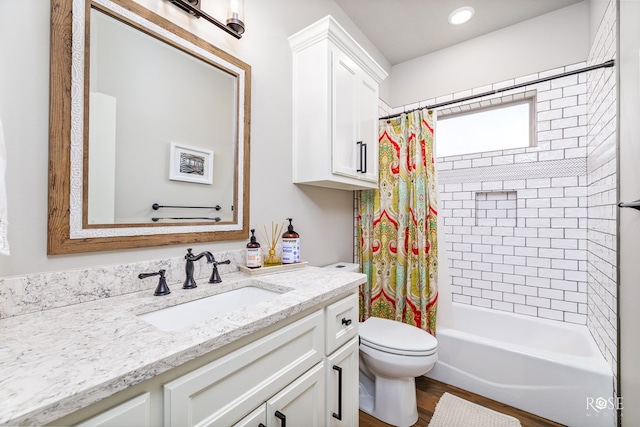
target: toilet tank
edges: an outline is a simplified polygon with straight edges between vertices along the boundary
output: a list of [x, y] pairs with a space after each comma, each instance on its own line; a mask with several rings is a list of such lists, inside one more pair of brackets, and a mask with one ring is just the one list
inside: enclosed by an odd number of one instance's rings
[[360, 272], [360, 268], [359, 264], [354, 263], [340, 262], [336, 262], [338, 263], [331, 264], [324, 267], [323, 268], [337, 269], [343, 271], [351, 272], [355, 272], [359, 273]]

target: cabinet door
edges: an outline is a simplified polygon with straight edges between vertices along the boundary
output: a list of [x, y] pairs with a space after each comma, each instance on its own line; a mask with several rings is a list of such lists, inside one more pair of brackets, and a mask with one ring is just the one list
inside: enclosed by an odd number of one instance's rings
[[327, 380], [326, 384], [327, 390], [327, 402], [326, 427], [341, 427], [354, 426], [358, 425], [359, 415], [359, 386], [358, 382], [359, 374], [359, 353], [358, 338], [356, 337], [337, 351], [327, 358], [326, 370]]
[[324, 354], [324, 318], [322, 310], [310, 315], [172, 381], [163, 386], [165, 426], [229, 426], [254, 409], [322, 361]]
[[325, 365], [321, 362], [273, 397], [267, 401], [267, 427], [295, 427], [299, 426], [312, 427], [325, 426]]
[[266, 405], [262, 404], [261, 406], [245, 417], [237, 423], [232, 426], [234, 427], [266, 427]]
[[373, 79], [369, 78], [363, 74], [358, 82], [359, 86], [358, 119], [358, 141], [360, 141], [358, 148], [360, 152], [356, 158], [358, 164], [356, 169], [360, 169], [359, 179], [371, 182], [377, 183], [378, 179], [378, 137], [379, 133], [378, 116], [378, 86]]
[[353, 60], [343, 53], [335, 49], [331, 51], [332, 57], [332, 120], [333, 124], [332, 135], [332, 173], [355, 178], [359, 175], [356, 164], [359, 160], [358, 127], [359, 75], [357, 66]]
[[150, 393], [145, 393], [114, 407], [96, 416], [77, 424], [77, 426], [88, 427], [105, 427], [109, 426], [118, 427], [125, 427], [129, 426], [133, 427], [150, 426], [150, 412], [151, 408], [150, 403]]

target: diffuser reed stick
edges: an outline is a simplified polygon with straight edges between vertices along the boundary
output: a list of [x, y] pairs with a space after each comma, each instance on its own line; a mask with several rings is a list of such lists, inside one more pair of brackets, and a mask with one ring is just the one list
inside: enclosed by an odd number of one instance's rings
[[281, 233], [284, 228], [284, 223], [280, 224], [274, 224], [272, 220], [271, 234], [270, 239], [266, 227], [267, 226], [263, 226], [264, 231], [263, 236], [264, 240], [267, 242], [268, 248], [268, 257], [264, 261], [264, 265], [267, 266], [281, 265], [282, 263], [280, 257], [276, 255], [276, 247], [280, 237]]

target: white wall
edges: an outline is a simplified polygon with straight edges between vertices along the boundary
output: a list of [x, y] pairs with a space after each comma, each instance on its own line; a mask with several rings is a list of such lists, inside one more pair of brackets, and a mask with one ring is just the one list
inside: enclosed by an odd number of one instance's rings
[[551, 13], [502, 29], [454, 46], [393, 66], [392, 71], [392, 98], [389, 103], [394, 107], [490, 84], [533, 73], [584, 61], [587, 56], [589, 48], [589, 6], [587, 0]]
[[[588, 327], [598, 346], [611, 367], [614, 374], [618, 372], [617, 341], [617, 263], [617, 183], [616, 74], [616, 68], [605, 68], [590, 72], [588, 82], [588, 140], [587, 147], [588, 217], [587, 278], [589, 299], [588, 304]], [[603, 19], [598, 19], [599, 29], [592, 43], [588, 63], [595, 64], [616, 58], [616, 1], [611, 0]]]
[[[618, 66], [618, 124], [619, 176], [620, 181], [619, 194], [619, 201], [629, 202], [640, 199], [640, 171], [638, 167], [640, 160], [640, 81], [640, 1], [621, 0], [617, 2], [619, 15], [618, 54], [616, 59]], [[618, 275], [620, 332], [620, 393], [623, 398], [622, 426], [629, 427], [640, 425], [640, 379], [640, 342], [638, 338], [640, 329], [640, 312], [637, 307], [640, 296], [638, 254], [640, 254], [640, 212], [630, 209], [619, 209], [619, 216]]]
[[[241, 40], [237, 40], [202, 20], [192, 19], [164, 0], [138, 0], [141, 4], [196, 32], [209, 41], [252, 66], [251, 183], [251, 226], [256, 227], [293, 216], [296, 230], [301, 234], [302, 258], [316, 265], [351, 259], [353, 247], [352, 232], [352, 192], [297, 186], [291, 183], [291, 54], [286, 37], [328, 14], [332, 14], [373, 57], [389, 72], [391, 67], [332, 0], [307, 0], [300, 2], [289, 0], [245, 0], [247, 33]], [[0, 257], [0, 277], [47, 271], [58, 271], [99, 265], [124, 263], [174, 257], [185, 253], [186, 245], [52, 257], [46, 256], [47, 224], [48, 163], [49, 54], [50, 2], [42, 0], [4, 1], [0, 2], [0, 118], [4, 126], [8, 154], [7, 189], [8, 194], [10, 257]], [[243, 248], [248, 240], [194, 245], [195, 252], [202, 249], [217, 251]], [[383, 84], [382, 93], [388, 93], [389, 88]]]
[[594, 43], [600, 28], [601, 23], [610, 4], [610, 0], [589, 0], [589, 34], [590, 36], [589, 41], [590, 47]]

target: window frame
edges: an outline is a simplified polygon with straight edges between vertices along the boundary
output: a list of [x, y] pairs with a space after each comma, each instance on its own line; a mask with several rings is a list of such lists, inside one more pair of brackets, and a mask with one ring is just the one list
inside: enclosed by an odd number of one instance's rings
[[[478, 155], [483, 155], [486, 153], [508, 152], [512, 150], [524, 150], [537, 147], [537, 111], [536, 94], [534, 90], [529, 92], [483, 100], [438, 110], [437, 115], [435, 134], [435, 143], [436, 157], [443, 159], [459, 156]], [[467, 115], [482, 113], [488, 111], [505, 108], [528, 103], [529, 107], [528, 117], [529, 123], [528, 130], [529, 142], [527, 146], [500, 148], [483, 151], [473, 151], [464, 153], [442, 156], [438, 154], [438, 132], [437, 127], [439, 121]]]

